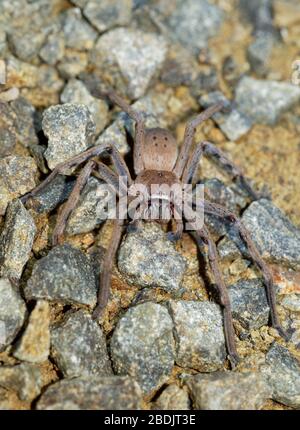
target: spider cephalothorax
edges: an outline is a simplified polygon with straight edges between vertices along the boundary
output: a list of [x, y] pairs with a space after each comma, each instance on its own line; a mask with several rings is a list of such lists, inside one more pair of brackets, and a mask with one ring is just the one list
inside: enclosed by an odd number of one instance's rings
[[[165, 185], [171, 187], [175, 185], [181, 190], [190, 183], [202, 155], [212, 157], [236, 179], [252, 198], [256, 199], [257, 195], [239, 169], [219, 149], [209, 142], [205, 141], [200, 143], [192, 151], [192, 146], [196, 128], [200, 124], [222, 108], [220, 103], [210, 107], [196, 117], [187, 124], [184, 137], [184, 141], [179, 151], [176, 140], [168, 130], [158, 128], [146, 129], [143, 115], [135, 110], [113, 91], [109, 91], [105, 95], [131, 117], [136, 123], [133, 151], [134, 178], [133, 179], [126, 164], [113, 143], [95, 146], [65, 162], [58, 165], [46, 179], [37, 187], [21, 199], [25, 202], [29, 197], [33, 197], [54, 179], [59, 173], [87, 162], [79, 173], [76, 183], [68, 199], [58, 216], [56, 226], [53, 233], [53, 245], [61, 242], [67, 221], [79, 198], [81, 191], [91, 174], [95, 173], [100, 177], [120, 194], [119, 177], [125, 178], [127, 186], [146, 187], [149, 198], [142, 199], [140, 204], [145, 206], [139, 214], [146, 214], [149, 209], [149, 200], [153, 205], [153, 200], [161, 198], [167, 200], [171, 205], [171, 215], [175, 218], [176, 230], [167, 234], [169, 238], [175, 240], [179, 239], [185, 227], [185, 223], [190, 217], [192, 205], [183, 206], [181, 217], [175, 217], [176, 208], [174, 197], [161, 193], [157, 195], [152, 190], [153, 185]], [[233, 224], [248, 248], [249, 253], [253, 261], [262, 271], [268, 299], [272, 326], [276, 328], [282, 336], [285, 336], [277, 315], [275, 297], [275, 290], [270, 270], [261, 257], [244, 226], [235, 214], [222, 207], [203, 198], [199, 207], [207, 214], [211, 214]], [[219, 265], [217, 249], [207, 227], [204, 223], [200, 228], [196, 227], [193, 235], [199, 247], [204, 242], [207, 246], [208, 257], [218, 293], [220, 306], [223, 308], [225, 337], [228, 353], [233, 366], [238, 360], [234, 337], [235, 333], [233, 325], [229, 298]], [[138, 217], [134, 214], [129, 222], [123, 219], [115, 219], [112, 238], [103, 262], [97, 306], [93, 314], [95, 318], [100, 318], [109, 298], [111, 275], [114, 259], [122, 237], [123, 228], [126, 222], [130, 228], [136, 228], [139, 221], [144, 215]], [[99, 160], [99, 155], [109, 152], [115, 171]]]

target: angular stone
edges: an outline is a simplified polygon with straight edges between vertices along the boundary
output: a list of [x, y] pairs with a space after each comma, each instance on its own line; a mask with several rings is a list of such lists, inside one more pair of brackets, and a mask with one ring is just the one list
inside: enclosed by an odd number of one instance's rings
[[65, 378], [72, 378], [80, 376], [108, 376], [112, 373], [111, 366], [108, 356], [105, 337], [97, 322], [93, 320], [90, 314], [84, 310], [80, 310], [75, 313], [71, 312], [66, 315], [66, 319], [60, 324], [55, 326], [51, 331], [51, 340], [52, 356]]
[[36, 405], [38, 410], [133, 410], [140, 409], [142, 400], [141, 391], [137, 383], [130, 378], [113, 376], [113, 377], [94, 376], [90, 377], [82, 377], [69, 380], [62, 380], [49, 386]]
[[26, 203], [26, 208], [32, 208], [38, 213], [47, 213], [55, 209], [58, 204], [66, 200], [69, 196], [74, 186], [74, 178], [62, 175], [58, 175], [52, 182], [41, 191], [36, 194], [33, 199], [29, 199]]
[[0, 366], [0, 386], [13, 391], [17, 392], [20, 399], [22, 400], [31, 401], [37, 397], [40, 394], [42, 385], [42, 376], [39, 368], [31, 364], [23, 363], [18, 365], [12, 366]]
[[297, 103], [300, 101], [300, 88], [287, 82], [283, 82], [267, 80], [257, 80], [251, 77], [244, 76], [237, 85], [236, 90], [235, 99], [239, 111], [250, 118], [253, 123], [274, 125], [278, 120], [281, 114], [287, 111]]
[[42, 124], [43, 130], [48, 139], [48, 147], [44, 154], [50, 168], [52, 169], [58, 164], [69, 159], [74, 156], [84, 151], [94, 144], [95, 125], [90, 112], [86, 106], [67, 103], [63, 105], [52, 106], [44, 111]]
[[235, 260], [241, 256], [239, 249], [234, 242], [225, 237], [221, 239], [217, 246], [219, 255], [221, 259], [223, 259], [227, 261], [231, 261], [231, 262]]
[[26, 87], [27, 88], [33, 88], [38, 85], [40, 72], [38, 67], [28, 63], [22, 61], [11, 55], [11, 56], [7, 57], [6, 61], [6, 65], [7, 79], [6, 84], [8, 87], [13, 86], [20, 88]]
[[88, 60], [87, 53], [82, 51], [78, 51], [75, 49], [71, 49], [66, 49], [63, 57], [58, 64], [57, 68], [61, 76], [65, 79], [69, 79], [74, 78], [84, 71], [88, 64]]
[[206, 47], [209, 38], [217, 34], [223, 21], [223, 14], [220, 8], [212, 4], [206, 0], [197, 0], [197, 3], [193, 0], [188, 0], [183, 2], [177, 0], [173, 13], [168, 17], [166, 22], [172, 33], [172, 36], [177, 38], [184, 46], [196, 53], [202, 48]]
[[233, 141], [237, 140], [245, 134], [250, 130], [252, 125], [252, 121], [248, 117], [243, 114], [234, 106], [230, 102], [220, 91], [216, 91], [211, 93], [204, 95], [200, 98], [200, 103], [202, 107], [206, 108], [218, 102], [223, 102], [225, 107], [230, 111], [229, 113], [219, 112], [214, 114], [213, 118], [227, 137], [229, 139]]
[[10, 202], [14, 199], [28, 192], [35, 187], [35, 176], [37, 169], [34, 160], [30, 157], [11, 155], [13, 156], [8, 156], [0, 160], [0, 215], [4, 215], [8, 204]]
[[62, 103], [68, 103], [81, 104], [86, 106], [89, 110], [94, 120], [96, 127], [96, 133], [102, 132], [108, 121], [108, 107], [105, 101], [96, 98], [92, 96], [82, 81], [74, 79], [71, 79], [67, 84], [61, 94], [60, 99]]
[[119, 26], [129, 24], [131, 17], [132, 4], [132, 0], [88, 0], [84, 6], [83, 13], [85, 16], [97, 30], [101, 33], [115, 26]]
[[29, 258], [33, 243], [36, 230], [36, 228], [32, 217], [19, 200], [15, 200], [9, 204], [6, 214], [5, 223], [0, 238], [0, 272], [2, 277], [6, 277], [14, 279], [19, 279], [21, 276], [25, 265]]
[[18, 333], [24, 322], [27, 312], [25, 303], [22, 298], [20, 293], [16, 287], [12, 285], [8, 279], [2, 278], [0, 281], [0, 351], [4, 350], [6, 346], [13, 342], [14, 339]]
[[14, 29], [9, 35], [9, 42], [12, 50], [15, 55], [21, 60], [29, 63], [36, 58], [45, 40], [46, 36], [45, 32], [41, 28], [41, 31], [35, 31], [27, 29], [16, 30]]
[[0, 157], [2, 158], [12, 153], [15, 147], [17, 140], [17, 120], [15, 112], [13, 111], [8, 103], [0, 103]]
[[255, 39], [252, 44], [248, 48], [247, 53], [247, 57], [252, 69], [258, 76], [262, 76], [266, 75], [268, 71], [268, 67], [273, 47], [275, 43], [274, 35], [272, 33], [265, 31], [257, 31], [255, 35]]
[[185, 390], [180, 388], [176, 384], [172, 384], [167, 386], [154, 403], [152, 409], [157, 410], [190, 410], [190, 402], [188, 394]]
[[292, 268], [296, 269], [300, 267], [300, 232], [279, 209], [272, 204], [269, 200], [263, 199], [252, 203], [243, 213], [242, 220], [244, 224], [251, 236], [263, 258], [271, 262], [283, 264]]
[[87, 256], [80, 251], [67, 244], [66, 245], [58, 246], [49, 251], [47, 256], [37, 261], [33, 269], [31, 277], [24, 288], [24, 292], [27, 299], [43, 299], [71, 304], [71, 303], [88, 305], [92, 307], [96, 305], [96, 296], [97, 290], [95, 277], [91, 263]]
[[68, 9], [65, 13], [63, 28], [65, 44], [68, 48], [73, 48], [79, 50], [88, 50], [92, 48], [97, 37], [97, 33], [92, 26], [87, 23], [82, 17], [81, 12], [79, 8]]
[[48, 302], [44, 301], [37, 301], [35, 307], [29, 316], [29, 320], [26, 328], [15, 348], [13, 354], [18, 360], [36, 363], [46, 361], [50, 352], [50, 332], [49, 328], [50, 320], [50, 310]]
[[126, 93], [131, 98], [136, 99], [144, 95], [151, 81], [158, 72], [165, 58], [167, 50], [167, 46], [163, 37], [158, 35], [128, 28], [118, 28], [109, 31], [99, 38], [92, 53], [91, 61], [98, 68], [105, 70], [105, 73], [110, 75], [110, 79], [114, 79], [120, 93]]
[[65, 49], [65, 44], [64, 39], [61, 33], [55, 33], [50, 35], [49, 35], [46, 42], [41, 49], [39, 54], [42, 59], [48, 64], [53, 66], [54, 65], [60, 60], [63, 58]]
[[172, 332], [173, 324], [166, 308], [156, 303], [147, 302], [129, 309], [126, 313], [119, 321], [112, 337], [110, 346], [112, 359], [115, 371], [121, 375], [125, 374], [134, 377], [142, 388], [143, 392], [148, 394], [159, 388], [169, 377], [173, 368], [174, 362], [174, 341]]
[[200, 374], [195, 376], [187, 377], [185, 382], [190, 391], [193, 403], [195, 409], [206, 410], [254, 410], [261, 409], [266, 401], [270, 398], [270, 390], [263, 376], [258, 373], [216, 372], [208, 375]]
[[291, 407], [299, 409], [300, 407], [300, 362], [290, 353], [288, 349], [276, 343], [274, 343], [269, 350], [266, 356], [266, 366], [264, 366], [263, 370], [267, 378], [269, 384], [272, 390], [272, 398], [276, 401]]
[[195, 369], [204, 372], [211, 372], [223, 367], [226, 357], [223, 321], [221, 310], [217, 304], [210, 302], [176, 301], [169, 301], [169, 308], [174, 324], [174, 331], [176, 343], [176, 363], [180, 366]]
[[173, 243], [166, 238], [166, 234], [156, 223], [144, 223], [142, 227], [136, 232], [127, 234], [120, 247], [118, 259], [118, 266], [121, 273], [131, 282], [140, 287], [159, 287], [167, 291], [179, 293], [184, 272], [186, 268], [186, 262], [183, 256], [176, 251]]
[[261, 279], [252, 279], [248, 280], [243, 280], [229, 286], [228, 289], [231, 305], [233, 318], [237, 319], [247, 330], [258, 329], [264, 325], [268, 325], [269, 315], [270, 310], [268, 304], [264, 285]]
[[68, 220], [66, 231], [67, 234], [73, 235], [92, 231], [107, 219], [108, 200], [113, 202], [116, 197], [109, 187], [101, 181], [92, 177], [88, 181], [82, 192], [78, 203]]
[[27, 100], [23, 97], [19, 97], [10, 103], [10, 105], [17, 117], [16, 125], [17, 125], [18, 140], [22, 145], [26, 147], [30, 147], [31, 145], [38, 144], [38, 139], [35, 128], [36, 116], [37, 112], [33, 105]]

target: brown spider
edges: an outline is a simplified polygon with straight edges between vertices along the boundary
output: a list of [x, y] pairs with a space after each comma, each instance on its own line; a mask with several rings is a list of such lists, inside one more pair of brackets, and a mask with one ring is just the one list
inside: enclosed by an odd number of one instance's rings
[[[109, 91], [104, 95], [124, 111], [136, 122], [135, 137], [133, 152], [135, 180], [132, 180], [128, 167], [116, 148], [113, 144], [103, 144], [92, 148], [58, 165], [46, 179], [33, 190], [22, 198], [23, 202], [34, 196], [53, 180], [57, 175], [67, 169], [76, 167], [88, 160], [77, 178], [76, 183], [68, 199], [58, 216], [57, 223], [53, 233], [53, 246], [61, 242], [67, 221], [79, 198], [80, 194], [90, 175], [96, 172], [103, 180], [117, 191], [119, 176], [126, 177], [129, 185], [134, 184], [142, 184], [149, 189], [152, 184], [178, 184], [182, 187], [191, 181], [202, 154], [215, 158], [222, 167], [231, 173], [233, 179], [237, 179], [251, 197], [256, 199], [257, 195], [239, 169], [227, 158], [225, 154], [209, 142], [205, 141], [197, 145], [194, 151], [190, 152], [196, 128], [201, 123], [223, 108], [221, 103], [210, 107], [191, 120], [186, 126], [183, 144], [180, 149], [179, 154], [177, 144], [171, 133], [167, 130], [159, 128], [146, 129], [142, 113], [137, 112], [113, 91]], [[219, 266], [217, 248], [205, 223], [202, 228], [192, 233], [199, 248], [204, 242], [207, 246], [209, 262], [213, 273], [219, 298], [219, 302], [223, 310], [225, 338], [230, 361], [233, 366], [238, 362], [238, 356], [235, 344], [235, 335], [228, 293]], [[213, 215], [233, 223], [248, 248], [253, 261], [262, 272], [268, 298], [272, 326], [284, 337], [286, 337], [279, 321], [276, 309], [275, 290], [270, 270], [261, 257], [244, 226], [234, 213], [221, 206], [204, 199], [202, 205], [204, 213]], [[112, 266], [122, 235], [124, 220], [115, 219], [114, 224], [112, 238], [104, 259], [98, 296], [98, 304], [94, 311], [93, 316], [98, 319], [102, 314], [108, 302], [110, 289]], [[189, 214], [183, 212], [183, 219], [177, 220], [175, 233], [169, 232], [169, 238], [176, 240], [180, 238], [184, 228], [184, 224]], [[109, 151], [116, 173], [97, 159], [102, 153]], [[133, 219], [129, 226], [136, 228], [137, 220]]]

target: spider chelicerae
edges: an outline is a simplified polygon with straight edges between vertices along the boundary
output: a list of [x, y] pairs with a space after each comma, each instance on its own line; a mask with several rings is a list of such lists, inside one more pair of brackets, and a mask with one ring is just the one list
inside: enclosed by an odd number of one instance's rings
[[[67, 169], [83, 166], [78, 175], [73, 189], [67, 201], [58, 215], [56, 225], [53, 234], [53, 245], [61, 243], [68, 218], [78, 202], [82, 190], [90, 176], [95, 173], [116, 191], [120, 192], [119, 177], [125, 178], [129, 185], [142, 185], [148, 189], [151, 196], [151, 184], [159, 184], [177, 185], [182, 188], [191, 182], [202, 155], [215, 159], [219, 165], [232, 175], [254, 200], [259, 197], [239, 168], [233, 164], [221, 150], [208, 141], [204, 141], [198, 144], [192, 149], [196, 127], [222, 109], [222, 103], [215, 104], [199, 114], [186, 125], [183, 143], [179, 151], [175, 138], [168, 130], [160, 128], [146, 128], [143, 114], [134, 110], [127, 102], [112, 90], [108, 90], [103, 96], [107, 97], [112, 103], [117, 105], [133, 119], [136, 123], [133, 150], [133, 161], [134, 177], [133, 179], [124, 160], [113, 143], [95, 146], [57, 166], [46, 179], [33, 190], [21, 198], [25, 202], [43, 190], [58, 174], [62, 173]], [[198, 246], [207, 245], [208, 258], [218, 294], [219, 303], [223, 310], [225, 339], [229, 358], [233, 366], [239, 361], [235, 343], [235, 334], [229, 297], [219, 265], [217, 247], [207, 227], [204, 222], [201, 227], [191, 232]], [[285, 333], [280, 324], [276, 309], [275, 290], [271, 273], [268, 267], [261, 257], [243, 224], [236, 215], [224, 207], [203, 198], [199, 206], [205, 214], [210, 214], [232, 224], [237, 230], [241, 238], [244, 242], [253, 261], [262, 272], [270, 310], [271, 323], [281, 336], [286, 337]], [[134, 218], [129, 221], [116, 217], [113, 222], [113, 234], [108, 248], [104, 257], [98, 296], [98, 302], [93, 314], [94, 318], [100, 319], [105, 309], [109, 299], [112, 269], [115, 256], [117, 252], [125, 225], [131, 229], [138, 228], [139, 219]], [[183, 209], [181, 218], [174, 217], [175, 230], [168, 233], [168, 238], [172, 240], [179, 240], [190, 216], [191, 207]], [[99, 160], [100, 156], [109, 153], [114, 170]], [[177, 211], [173, 203], [172, 216]], [[166, 220], [156, 220], [161, 223]]]

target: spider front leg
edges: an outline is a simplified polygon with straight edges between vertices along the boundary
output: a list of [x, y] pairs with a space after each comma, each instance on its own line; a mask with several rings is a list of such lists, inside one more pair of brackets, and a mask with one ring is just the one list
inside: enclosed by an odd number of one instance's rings
[[205, 213], [211, 214], [220, 218], [226, 219], [233, 223], [247, 247], [250, 255], [253, 261], [260, 269], [263, 275], [270, 311], [271, 321], [272, 325], [286, 341], [288, 337], [281, 325], [278, 316], [276, 308], [275, 286], [274, 285], [272, 275], [268, 267], [260, 255], [254, 243], [250, 237], [248, 232], [241, 221], [237, 217], [236, 215], [225, 208], [224, 207], [205, 200], [204, 203], [204, 209]]
[[197, 127], [203, 122], [213, 116], [216, 112], [220, 111], [223, 107], [223, 103], [221, 102], [208, 108], [197, 116], [187, 124], [185, 131], [183, 144], [182, 144], [179, 155], [177, 159], [176, 164], [174, 169], [174, 173], [180, 178], [182, 175], [189, 156], [189, 154], [193, 141], [194, 136], [196, 131], [196, 127]]
[[144, 170], [143, 155], [143, 150], [145, 138], [145, 121], [141, 112], [136, 111], [121, 97], [112, 90], [111, 89], [106, 92], [102, 95], [108, 97], [110, 101], [118, 106], [132, 118], [136, 122], [135, 137], [133, 152], [134, 164], [134, 170], [137, 175]]
[[222, 306], [224, 319], [224, 330], [227, 349], [232, 368], [236, 366], [239, 361], [238, 353], [237, 353], [235, 341], [235, 334], [232, 317], [230, 301], [227, 289], [220, 269], [218, 252], [215, 244], [208, 230], [204, 224], [202, 229], [193, 233], [199, 248], [201, 249], [201, 239], [208, 247], [208, 257], [210, 265], [215, 281], [218, 292], [220, 305]]
[[93, 312], [93, 318], [99, 320], [103, 315], [103, 313], [108, 303], [111, 283], [111, 279], [113, 263], [122, 237], [123, 226], [124, 220], [115, 219], [114, 223], [112, 236], [110, 244], [106, 252], [102, 265], [102, 271], [100, 275], [100, 286], [98, 294], [97, 305]]
[[26, 203], [28, 199], [33, 197], [46, 188], [58, 175], [62, 173], [66, 170], [77, 166], [83, 163], [93, 157], [98, 156], [109, 149], [110, 145], [106, 144], [102, 144], [91, 148], [75, 156], [68, 160], [57, 165], [48, 177], [43, 180], [40, 184], [31, 191], [23, 196], [21, 198], [22, 203]]

